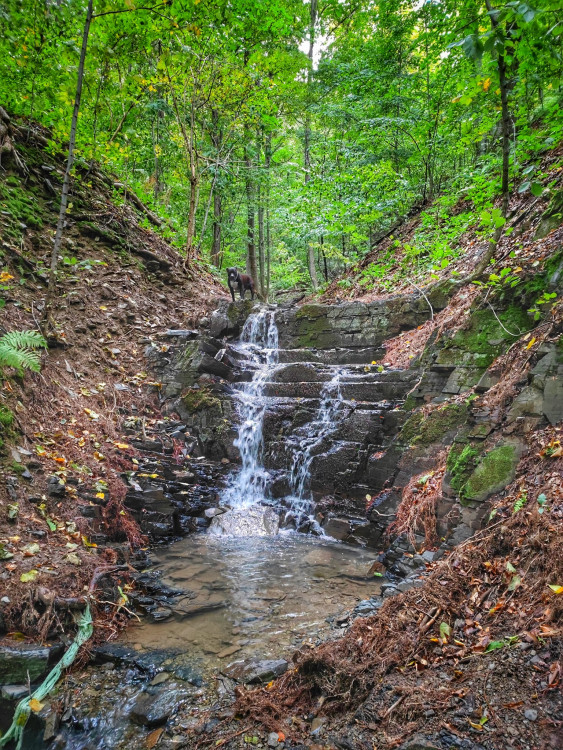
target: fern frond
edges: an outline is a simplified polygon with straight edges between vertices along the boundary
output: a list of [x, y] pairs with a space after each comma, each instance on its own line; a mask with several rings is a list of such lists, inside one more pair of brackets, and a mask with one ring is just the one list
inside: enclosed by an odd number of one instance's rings
[[12, 331], [5, 334], [0, 338], [0, 344], [5, 344], [13, 349], [21, 349], [46, 347], [47, 345], [45, 339], [38, 331], [31, 330], [23, 331]]
[[42, 335], [36, 331], [13, 331], [5, 334], [0, 338], [0, 369], [3, 367], [11, 367], [22, 373], [25, 368], [36, 372], [40, 370], [40, 354], [34, 350], [41, 347], [46, 347], [46, 342]]

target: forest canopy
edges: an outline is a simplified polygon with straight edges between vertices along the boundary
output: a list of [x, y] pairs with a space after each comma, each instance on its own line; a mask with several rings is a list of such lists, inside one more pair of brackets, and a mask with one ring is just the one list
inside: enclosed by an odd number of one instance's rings
[[[456, 254], [456, 238], [470, 226], [486, 221], [500, 229], [511, 192], [541, 193], [538, 154], [562, 140], [562, 0], [536, 0], [532, 3], [485, 0], [323, 0], [24, 0], [2, 0], [0, 7], [0, 103], [13, 115], [38, 121], [50, 130], [50, 147], [57, 152], [68, 142], [82, 45], [86, 39], [83, 85], [76, 130], [76, 155], [80, 163], [100, 162], [166, 221], [161, 231], [185, 253], [187, 262], [221, 269], [233, 265], [248, 269], [263, 292], [299, 286], [316, 290], [365, 256], [376, 242], [414, 210], [422, 210], [421, 228], [408, 251], [421, 271], [443, 266]], [[364, 268], [361, 283], [366, 287], [385, 276], [385, 262]]]

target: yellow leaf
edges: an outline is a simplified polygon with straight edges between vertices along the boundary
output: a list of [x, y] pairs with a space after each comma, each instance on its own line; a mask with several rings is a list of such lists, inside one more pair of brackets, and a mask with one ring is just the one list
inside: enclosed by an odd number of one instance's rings
[[491, 83], [491, 78], [487, 78], [483, 83], [483, 89], [484, 91], [488, 91], [490, 87]]
[[99, 492], [95, 494], [95, 497], [102, 500], [106, 497], [105, 496], [103, 492]]
[[130, 448], [130, 445], [125, 443], [115, 442], [114, 443], [114, 444], [117, 448], [122, 449], [126, 449]]
[[549, 588], [556, 594], [562, 594], [563, 592], [563, 585], [549, 584]]
[[529, 342], [526, 347], [526, 349], [530, 349], [534, 344], [536, 342], [536, 338], [534, 336]]
[[99, 309], [104, 311], [108, 309], [107, 306], [101, 305], [100, 305]]
[[0, 275], [0, 282], [5, 282], [10, 280], [14, 278], [15, 277], [6, 272], [1, 272]]
[[21, 582], [29, 582], [35, 580], [38, 574], [38, 570], [33, 569], [29, 571], [21, 574], [20, 579]]
[[37, 713], [43, 708], [43, 704], [35, 698], [32, 698], [29, 702], [29, 706], [32, 711], [36, 713]]

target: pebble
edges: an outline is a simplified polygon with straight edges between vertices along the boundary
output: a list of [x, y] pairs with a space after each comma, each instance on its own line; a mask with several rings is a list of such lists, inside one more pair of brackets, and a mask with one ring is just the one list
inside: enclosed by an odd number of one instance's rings
[[538, 718], [538, 714], [537, 710], [533, 709], [526, 709], [524, 712], [524, 717], [530, 721], [534, 721]]
[[268, 739], [267, 741], [268, 747], [277, 747], [279, 746], [278, 739], [278, 734], [274, 732], [273, 732], [268, 735]]

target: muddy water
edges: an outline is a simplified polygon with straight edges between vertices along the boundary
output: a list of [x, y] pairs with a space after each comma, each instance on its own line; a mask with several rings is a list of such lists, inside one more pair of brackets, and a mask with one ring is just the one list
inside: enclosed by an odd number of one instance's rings
[[375, 553], [320, 538], [282, 531], [278, 536], [258, 537], [192, 536], [154, 554], [154, 569], [162, 571], [162, 581], [186, 592], [174, 600], [174, 615], [164, 622], [152, 623], [145, 621], [129, 629], [125, 637], [140, 650], [167, 649], [190, 652], [208, 674], [235, 660], [249, 658], [277, 658], [288, 655], [304, 642], [314, 642], [327, 635], [331, 626], [326, 620], [352, 609], [356, 602], [379, 593], [378, 580], [367, 575]]

